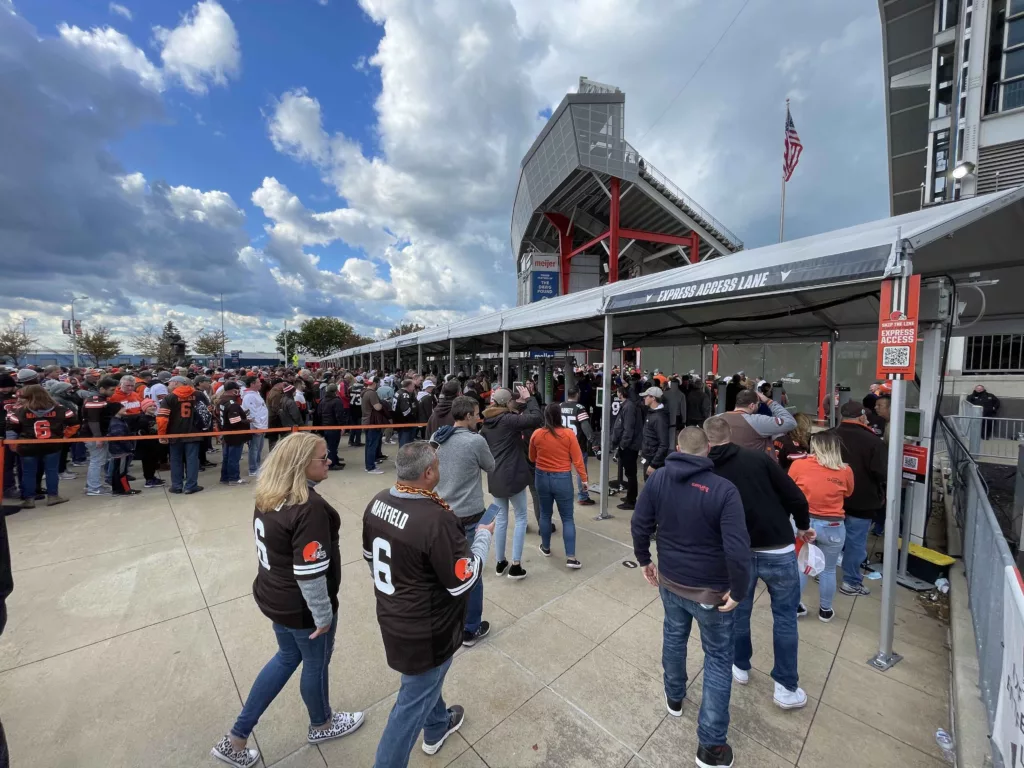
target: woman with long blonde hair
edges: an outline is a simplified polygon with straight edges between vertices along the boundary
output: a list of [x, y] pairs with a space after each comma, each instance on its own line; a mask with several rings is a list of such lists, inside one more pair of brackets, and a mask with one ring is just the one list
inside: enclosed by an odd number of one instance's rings
[[[825, 555], [825, 567], [819, 577], [819, 620], [829, 623], [834, 615], [832, 604], [836, 589], [836, 565], [844, 547], [846, 535], [844, 501], [854, 490], [853, 470], [842, 460], [840, 437], [834, 429], [812, 435], [810, 442], [810, 454], [808, 458], [793, 463], [789, 471], [790, 476], [802, 490], [808, 502], [812, 529], [816, 535], [815, 542]], [[806, 575], [801, 572], [801, 593], [806, 583]], [[807, 613], [805, 608], [798, 616]]]
[[310, 715], [307, 741], [314, 744], [350, 734], [363, 724], [363, 712], [333, 712], [329, 700], [329, 668], [337, 626], [338, 594], [341, 579], [340, 516], [313, 488], [327, 477], [329, 462], [325, 440], [315, 434], [300, 431], [281, 439], [262, 466], [256, 489], [253, 525], [258, 563], [253, 593], [257, 606], [271, 621], [279, 647], [276, 655], [266, 664], [254, 682], [244, 706], [230, 732], [210, 751], [214, 757], [237, 768], [248, 768], [259, 760], [259, 750], [245, 746], [259, 719], [301, 663], [300, 693]]

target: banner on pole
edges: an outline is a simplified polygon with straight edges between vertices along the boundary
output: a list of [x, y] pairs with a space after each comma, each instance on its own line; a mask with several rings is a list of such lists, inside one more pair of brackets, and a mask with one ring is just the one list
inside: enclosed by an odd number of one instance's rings
[[62, 321], [62, 333], [65, 335], [71, 335], [71, 321], [66, 319]]
[[996, 714], [992, 732], [992, 740], [1002, 755], [1005, 766], [1018, 766], [1024, 763], [1024, 589], [1019, 572], [1012, 566], [1006, 566], [1003, 590], [1003, 640], [1002, 671], [999, 679]]
[[877, 377], [892, 379], [913, 379], [915, 374], [921, 275], [913, 275], [909, 279], [905, 306], [900, 306], [902, 299], [895, 290], [896, 279], [888, 279], [882, 282], [880, 298], [880, 311], [878, 331]]

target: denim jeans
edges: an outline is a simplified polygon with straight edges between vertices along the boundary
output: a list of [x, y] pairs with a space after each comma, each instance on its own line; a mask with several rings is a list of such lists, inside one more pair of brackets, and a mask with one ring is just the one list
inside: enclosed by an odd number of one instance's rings
[[179, 440], [169, 442], [171, 475], [171, 490], [181, 490], [190, 491], [197, 487], [198, 481], [200, 442], [183, 442]]
[[241, 739], [247, 739], [265, 711], [284, 687], [301, 662], [300, 693], [309, 715], [311, 725], [319, 726], [327, 722], [333, 715], [329, 700], [329, 669], [337, 626], [336, 614], [329, 632], [310, 641], [311, 629], [292, 629], [273, 622], [273, 627], [278, 644], [278, 651], [264, 667], [254, 682], [241, 712], [231, 730], [231, 734]]
[[527, 523], [527, 487], [523, 489], [510, 498], [494, 498], [493, 502], [500, 507], [495, 519], [494, 544], [497, 562], [505, 561], [509, 506], [512, 506], [515, 519], [512, 548], [512, 562], [521, 562]]
[[686, 661], [687, 643], [694, 619], [696, 619], [705, 656], [703, 670], [703, 694], [698, 719], [697, 735], [700, 745], [713, 746], [726, 744], [729, 721], [729, 710], [732, 680], [734, 612], [724, 613], [714, 608], [706, 609], [697, 603], [677, 595], [661, 586], [660, 592], [665, 611], [663, 627], [663, 653], [664, 683], [666, 695], [671, 700], [682, 700], [686, 694]]
[[843, 582], [853, 586], [860, 586], [863, 581], [860, 565], [867, 557], [867, 536], [872, 522], [871, 519], [864, 519], [851, 516], [845, 518], [846, 539], [843, 551]]
[[265, 438], [265, 434], [255, 434], [250, 437], [248, 447], [248, 453], [249, 473], [254, 474], [258, 472], [261, 463], [262, 453]]
[[402, 675], [399, 693], [379, 742], [373, 768], [407, 768], [410, 754], [422, 729], [425, 742], [434, 743], [446, 733], [449, 720], [448, 709], [441, 692], [446, 674], [452, 662], [450, 658], [439, 666], [418, 675]]
[[407, 444], [415, 441], [416, 437], [416, 428], [403, 427], [403, 428], [397, 430], [398, 434], [398, 442], [399, 448]]
[[536, 473], [536, 484], [541, 506], [540, 533], [542, 546], [546, 549], [550, 549], [551, 525], [554, 505], [557, 504], [558, 510], [562, 523], [562, 533], [566, 557], [571, 558], [575, 556], [576, 533], [573, 514], [573, 485], [571, 472], [549, 472], [538, 469]]
[[88, 451], [89, 461], [87, 472], [86, 488], [87, 492], [97, 492], [102, 491], [106, 480], [107, 468], [109, 461], [109, 444], [105, 442], [86, 443]]
[[[581, 476], [573, 468], [571, 471], [576, 480], [577, 495], [578, 501], [584, 501], [589, 500], [590, 497], [588, 492], [583, 489], [584, 484]], [[583, 462], [585, 471], [588, 471], [587, 463], [588, 457], [584, 452], [583, 457]]]
[[221, 482], [233, 482], [240, 479], [240, 465], [244, 444], [230, 445], [225, 442], [222, 444]]
[[58, 468], [60, 455], [59, 451], [38, 456], [22, 456], [22, 499], [33, 499], [37, 492], [37, 473], [39, 465], [42, 464], [45, 476], [46, 496], [56, 496], [58, 492]]
[[325, 430], [324, 436], [327, 446], [329, 459], [332, 467], [340, 464], [340, 458], [338, 455], [338, 449], [341, 439], [341, 430]]
[[70, 453], [71, 461], [75, 463], [81, 463], [87, 461], [87, 452], [85, 443], [72, 443], [70, 446]]
[[376, 461], [381, 452], [382, 429], [367, 429], [365, 432], [365, 445], [364, 454], [365, 470], [370, 471], [376, 468]]
[[3, 495], [12, 499], [15, 498], [15, 490], [18, 484], [15, 479], [17, 475], [19, 460], [19, 455], [9, 448], [4, 451], [3, 460], [3, 466], [2, 483]]
[[[464, 623], [464, 631], [472, 633], [479, 629], [482, 619], [484, 592], [483, 577], [480, 577], [470, 592]], [[476, 529], [478, 524], [474, 523], [463, 528], [470, 548], [474, 542]]]
[[[819, 596], [820, 608], [831, 609], [836, 590], [836, 568], [839, 556], [843, 551], [846, 535], [846, 528], [843, 519], [829, 520], [811, 518], [811, 526], [816, 534], [815, 544], [820, 548], [825, 557], [825, 567], [819, 577]], [[800, 585], [802, 594], [808, 577], [801, 571], [800, 576]]]
[[743, 670], [750, 671], [752, 652], [750, 620], [758, 577], [764, 581], [768, 591], [773, 618], [773, 640], [774, 664], [771, 677], [792, 692], [798, 687], [798, 636], [796, 611], [800, 600], [800, 582], [795, 551], [779, 554], [768, 554], [754, 551], [751, 560], [751, 577], [746, 597], [734, 611], [734, 653], [733, 664]]

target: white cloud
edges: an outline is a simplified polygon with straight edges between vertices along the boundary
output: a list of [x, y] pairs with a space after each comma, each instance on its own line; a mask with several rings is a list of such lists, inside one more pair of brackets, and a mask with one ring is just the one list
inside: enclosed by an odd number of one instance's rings
[[112, 1], [108, 7], [109, 12], [113, 14], [119, 15], [130, 21], [132, 20], [133, 16], [131, 11], [125, 6]]
[[226, 86], [229, 77], [238, 77], [241, 65], [241, 53], [238, 35], [232, 20], [222, 6], [214, 0], [202, 0], [185, 16], [177, 27], [171, 30], [160, 27], [154, 27], [154, 37], [161, 46], [161, 56], [166, 74], [178, 77], [187, 90], [197, 93], [206, 93], [210, 84]]
[[165, 86], [163, 75], [159, 69], [149, 61], [144, 52], [133, 44], [128, 37], [111, 27], [95, 28], [89, 31], [62, 23], [57, 27], [61, 38], [72, 46], [86, 52], [98, 66], [108, 72], [114, 68], [122, 68], [135, 73], [146, 87], [156, 91], [163, 91]]
[[273, 145], [278, 151], [287, 153], [299, 159], [320, 163], [325, 162], [329, 156], [329, 141], [323, 130], [320, 104], [318, 100], [309, 96], [307, 90], [303, 88], [284, 93], [274, 106], [273, 114], [269, 122], [269, 132]]

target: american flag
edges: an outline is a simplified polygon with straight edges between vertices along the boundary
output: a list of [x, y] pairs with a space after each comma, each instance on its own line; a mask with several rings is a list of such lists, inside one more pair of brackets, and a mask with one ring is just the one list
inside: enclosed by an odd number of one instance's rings
[[787, 113], [785, 129], [784, 156], [784, 162], [783, 166], [784, 174], [784, 180], [788, 183], [797, 166], [802, 152], [803, 147], [790, 112], [787, 100]]

